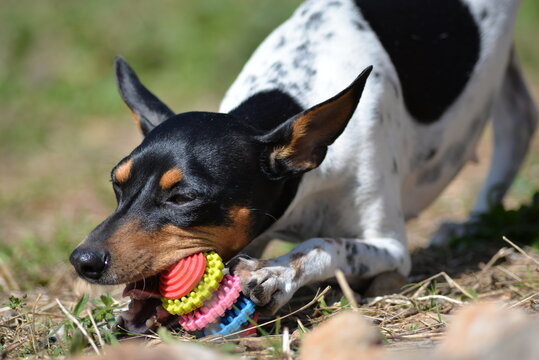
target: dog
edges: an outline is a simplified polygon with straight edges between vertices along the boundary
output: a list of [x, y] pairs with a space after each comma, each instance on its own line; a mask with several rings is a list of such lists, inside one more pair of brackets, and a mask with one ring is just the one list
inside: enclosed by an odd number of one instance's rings
[[[349, 279], [368, 279], [392, 270], [406, 276], [411, 268], [404, 223], [429, 205], [474, 155], [475, 147], [488, 119], [492, 119], [495, 137], [492, 164], [468, 223], [446, 225], [433, 237], [438, 242], [464, 229], [474, 218], [502, 200], [526, 153], [537, 122], [537, 111], [524, 81], [512, 46], [512, 33], [519, 0], [307, 0], [261, 44], [227, 92], [218, 113], [194, 112], [176, 114], [147, 89], [122, 57], [114, 60], [119, 91], [145, 137], [141, 144], [112, 170], [112, 184], [118, 203], [116, 210], [76, 248], [69, 259], [80, 276], [95, 284], [128, 284], [123, 294], [132, 298], [129, 310], [123, 315], [122, 324], [131, 331], [143, 332], [170, 319], [160, 306], [156, 275], [185, 256], [213, 249], [229, 262], [230, 271], [241, 277], [243, 292], [263, 310], [272, 314], [290, 300], [298, 288], [307, 284], [332, 278], [339, 268]], [[260, 255], [268, 240], [276, 238], [300, 243], [289, 254], [261, 261]]]

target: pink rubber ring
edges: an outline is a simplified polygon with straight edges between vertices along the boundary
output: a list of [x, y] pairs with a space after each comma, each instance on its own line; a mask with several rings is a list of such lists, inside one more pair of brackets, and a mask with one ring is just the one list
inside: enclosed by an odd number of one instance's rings
[[209, 324], [215, 322], [218, 318], [223, 316], [226, 311], [232, 307], [240, 295], [241, 287], [241, 282], [239, 277], [235, 275], [225, 275], [222, 280], [219, 287], [210, 300], [202, 307], [194, 311], [179, 317], [179, 323], [186, 331], [194, 331], [199, 330], [205, 327]]
[[180, 260], [177, 263], [161, 273], [160, 278], [159, 290], [162, 296], [169, 299], [179, 299], [187, 294], [194, 289], [203, 276], [206, 266], [206, 258], [203, 252], [186, 257]]

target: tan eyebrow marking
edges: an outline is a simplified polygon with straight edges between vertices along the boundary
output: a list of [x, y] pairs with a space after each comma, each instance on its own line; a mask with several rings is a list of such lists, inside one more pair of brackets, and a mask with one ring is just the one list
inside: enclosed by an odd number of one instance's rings
[[168, 170], [162, 175], [162, 176], [159, 182], [160, 187], [165, 190], [169, 189], [174, 185], [180, 181], [181, 181], [183, 177], [183, 173], [181, 169], [177, 168], [172, 168]]
[[131, 174], [133, 164], [133, 160], [129, 158], [129, 160], [123, 163], [115, 170], [114, 175], [115, 179], [120, 183], [125, 183], [129, 178]]

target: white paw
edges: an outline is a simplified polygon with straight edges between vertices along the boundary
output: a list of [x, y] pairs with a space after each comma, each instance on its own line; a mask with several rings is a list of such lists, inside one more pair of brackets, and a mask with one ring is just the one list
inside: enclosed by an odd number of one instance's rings
[[260, 311], [266, 314], [273, 314], [290, 300], [296, 289], [294, 279], [296, 272], [291, 267], [279, 265], [270, 260], [257, 260], [244, 255], [239, 255], [231, 260], [228, 265], [231, 273], [240, 277], [242, 284], [242, 291], [244, 295], [252, 300], [260, 309]]

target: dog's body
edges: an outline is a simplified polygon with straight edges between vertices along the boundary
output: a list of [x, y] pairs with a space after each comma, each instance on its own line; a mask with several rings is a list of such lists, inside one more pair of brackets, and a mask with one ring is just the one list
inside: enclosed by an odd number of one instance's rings
[[[220, 111], [241, 120], [259, 134], [274, 129], [271, 137], [265, 136], [262, 143], [269, 144], [279, 131], [289, 131], [286, 144], [276, 141], [268, 166], [272, 181], [283, 181], [278, 190], [268, 190], [271, 200], [245, 202], [248, 206], [230, 216], [227, 229], [242, 221], [250, 222], [257, 212], [267, 217], [265, 223], [250, 231], [251, 237], [229, 251], [232, 256], [252, 240], [244, 250], [257, 258], [268, 241], [274, 238], [302, 242], [290, 253], [278, 258], [266, 260], [238, 257], [231, 262], [231, 269], [242, 278], [244, 294], [269, 311], [275, 311], [289, 300], [298, 288], [311, 282], [331, 278], [339, 268], [350, 278], [369, 278], [386, 271], [397, 271], [406, 276], [410, 270], [404, 220], [415, 216], [433, 201], [474, 154], [475, 146], [487, 121], [492, 115], [495, 134], [493, 165], [473, 211], [476, 215], [502, 199], [525, 155], [536, 121], [535, 107], [523, 81], [512, 49], [512, 30], [519, 0], [398, 1], [386, 0], [310, 0], [303, 4], [288, 21], [277, 29], [262, 43], [225, 96]], [[303, 137], [333, 121], [331, 116], [298, 130], [298, 119], [309, 118], [339, 102], [349, 105], [348, 94], [357, 93], [357, 103], [368, 72], [338, 96], [325, 101], [345, 88], [364, 68], [374, 66], [358, 106], [340, 129], [326, 130], [301, 144]], [[120, 92], [147, 132], [174, 114], [156, 105], [158, 116], [151, 118], [147, 111], [157, 103], [137, 109], [136, 102], [144, 98], [135, 81], [125, 81], [132, 75], [120, 65], [118, 69]], [[114, 177], [130, 162], [127, 178], [143, 152], [173, 128], [164, 124], [115, 170]], [[90, 235], [89, 244], [117, 237], [116, 213]], [[103, 283], [135, 281], [141, 277], [118, 277], [119, 269], [96, 277], [95, 281]], [[175, 252], [175, 257], [147, 269], [147, 275], [153, 275], [188, 253]], [[294, 154], [318, 140], [305, 154]], [[76, 255], [72, 261], [82, 275], [78, 261]], [[444, 230], [459, 231], [457, 225]], [[198, 249], [213, 248], [207, 244]]]
[[[384, 271], [397, 270], [406, 275], [410, 269], [404, 221], [415, 216], [433, 201], [474, 154], [476, 143], [491, 113], [495, 108], [496, 151], [493, 162], [494, 166], [474, 209], [474, 215], [487, 210], [493, 194], [495, 202], [499, 201], [510, 184], [526, 151], [535, 123], [532, 104], [515, 103], [514, 96], [525, 102], [528, 97], [521, 82], [517, 65], [510, 57], [513, 24], [517, 8], [517, 1], [495, 1], [470, 0], [462, 2], [468, 6], [480, 34], [479, 56], [466, 85], [455, 101], [436, 119], [418, 121], [406, 107], [398, 74], [383, 46], [353, 1], [309, 1], [297, 10], [291, 19], [270, 35], [247, 64], [227, 94], [221, 106], [221, 112], [228, 112], [257, 92], [277, 87], [288, 92], [306, 108], [326, 99], [344, 87], [349, 79], [369, 65], [374, 65], [374, 74], [370, 78], [359, 105], [346, 130], [328, 150], [326, 159], [319, 168], [304, 175], [296, 196], [282, 217], [250, 246], [256, 257], [266, 241], [273, 238], [300, 241], [308, 240], [290, 253], [259, 270], [256, 261], [242, 260], [236, 267], [237, 272], [245, 270], [264, 287], [269, 281], [268, 287], [280, 290], [276, 308], [284, 304], [296, 289], [309, 282], [329, 278], [340, 268], [346, 273], [370, 277]], [[455, 65], [450, 62], [459, 57], [459, 53], [439, 65], [441, 70]], [[262, 304], [267, 302], [272, 290], [263, 292]], [[292, 259], [302, 259], [302, 266], [294, 268]], [[443, 34], [432, 33], [429, 38], [440, 36], [440, 42], [444, 41]], [[492, 194], [494, 186], [502, 186], [498, 193]], [[459, 17], [456, 26], [467, 26]], [[322, 249], [325, 256], [314, 250], [318, 247]], [[337, 238], [347, 238], [342, 243]]]

